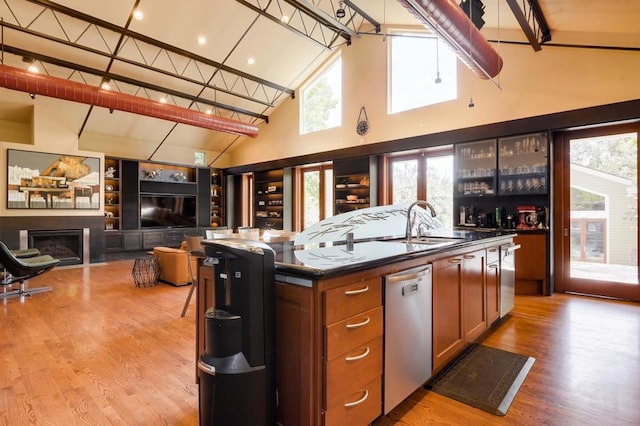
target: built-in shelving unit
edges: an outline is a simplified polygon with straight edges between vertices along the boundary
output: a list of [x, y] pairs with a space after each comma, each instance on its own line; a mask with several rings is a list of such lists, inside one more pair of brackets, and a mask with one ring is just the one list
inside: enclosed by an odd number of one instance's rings
[[119, 159], [111, 158], [105, 158], [104, 199], [105, 221], [105, 230], [120, 230], [121, 224], [120, 220], [121, 216], [120, 201], [121, 201], [120, 190], [120, 178], [121, 164]]
[[[105, 157], [104, 193], [105, 227], [105, 251], [112, 252], [148, 249], [158, 246], [178, 247], [186, 236], [203, 235], [205, 228], [211, 227], [212, 209], [212, 172], [209, 168], [186, 165], [181, 165]], [[223, 205], [223, 193], [219, 202]], [[220, 215], [225, 211], [220, 208]]]
[[210, 222], [211, 227], [218, 227], [225, 226], [225, 208], [224, 185], [224, 176], [222, 170], [211, 170], [211, 177], [210, 204], [211, 219]]
[[360, 157], [343, 160], [337, 160], [333, 162], [334, 174], [334, 214], [338, 214], [375, 205], [371, 199], [373, 195], [371, 184], [372, 180], [370, 162], [369, 157]]
[[254, 227], [262, 229], [283, 229], [284, 217], [284, 170], [281, 169], [259, 172], [254, 173]]
[[538, 133], [460, 144], [455, 146], [455, 167], [454, 208], [459, 216], [453, 219], [455, 224], [462, 226], [500, 227], [515, 228], [518, 224], [518, 207], [527, 206], [539, 210], [544, 221], [549, 220], [544, 216], [549, 205], [548, 187], [549, 183], [548, 170], [549, 160], [548, 156], [549, 146], [546, 133]]

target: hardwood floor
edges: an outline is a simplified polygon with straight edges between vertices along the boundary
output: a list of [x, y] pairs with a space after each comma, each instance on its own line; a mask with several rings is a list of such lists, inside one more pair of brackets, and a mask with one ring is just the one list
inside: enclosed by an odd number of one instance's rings
[[[0, 342], [0, 425], [42, 424], [47, 425], [198, 425], [198, 388], [194, 381], [195, 303], [191, 304], [186, 317], [179, 317], [189, 287], [177, 288], [162, 284], [147, 288], [135, 288], [131, 275], [132, 259], [87, 267], [58, 268], [30, 282], [28, 286], [51, 285], [54, 291], [35, 295], [21, 303], [19, 299], [2, 300]], [[443, 425], [640, 425], [640, 304], [566, 295], [555, 295], [551, 297], [517, 296], [515, 311], [487, 337], [483, 344], [536, 357], [536, 361], [505, 417], [495, 416], [421, 389], [390, 413], [375, 422], [375, 426], [436, 424]]]

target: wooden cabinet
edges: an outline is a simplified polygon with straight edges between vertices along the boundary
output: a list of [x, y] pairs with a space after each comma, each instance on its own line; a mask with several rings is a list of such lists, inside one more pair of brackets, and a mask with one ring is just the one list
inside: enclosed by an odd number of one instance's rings
[[433, 298], [433, 367], [434, 371], [439, 369], [464, 348], [464, 336], [462, 326], [462, 256], [459, 255], [434, 261], [433, 266], [433, 282], [432, 286]]
[[381, 409], [383, 312], [382, 305], [382, 286], [380, 278], [358, 281], [324, 292], [324, 332], [325, 336], [324, 361], [324, 421], [324, 425], [353, 424], [367, 424], [380, 415]]
[[548, 286], [548, 256], [547, 252], [548, 242], [547, 243], [548, 235], [545, 231], [538, 233], [520, 233], [514, 238], [514, 242], [521, 245], [520, 249], [516, 251], [515, 258], [515, 288], [516, 294], [525, 294], [546, 295], [550, 294], [550, 290]]
[[[465, 345], [474, 341], [499, 317], [499, 262], [499, 247], [495, 246], [440, 259], [433, 262], [433, 368], [434, 372], [440, 369], [460, 352]], [[486, 274], [488, 260], [494, 265], [491, 269], [492, 275]]]
[[465, 343], [470, 343], [482, 334], [487, 329], [486, 300], [485, 259], [485, 249], [463, 254], [462, 271], [462, 318], [464, 339]]
[[500, 312], [500, 251], [499, 246], [488, 247], [486, 251], [486, 296], [487, 326], [489, 327], [499, 318]]
[[310, 282], [310, 287], [276, 282], [276, 333], [279, 400], [278, 413], [279, 425], [324, 425], [328, 426], [345, 424], [362, 425], [369, 424], [382, 413], [383, 328], [382, 287], [380, 271], [371, 270], [333, 278]]
[[476, 197], [496, 194], [496, 139], [460, 144], [456, 145], [455, 153], [456, 171], [455, 189], [454, 193], [456, 197]]
[[225, 209], [224, 184], [224, 176], [222, 170], [212, 170], [211, 174], [210, 197], [210, 223], [211, 227], [219, 227], [225, 225]]
[[337, 160], [333, 162], [334, 172], [334, 194], [335, 198], [334, 213], [337, 214], [376, 205], [375, 194], [375, 180], [377, 175], [374, 168], [370, 163], [370, 157], [360, 157], [343, 160]]
[[121, 230], [121, 224], [120, 220], [121, 216], [120, 201], [121, 203], [120, 186], [120, 180], [121, 164], [119, 159], [105, 157], [104, 198], [105, 224], [105, 230]]
[[262, 229], [283, 229], [284, 219], [284, 169], [267, 171], [254, 173], [254, 209], [255, 213], [254, 220], [254, 227]]

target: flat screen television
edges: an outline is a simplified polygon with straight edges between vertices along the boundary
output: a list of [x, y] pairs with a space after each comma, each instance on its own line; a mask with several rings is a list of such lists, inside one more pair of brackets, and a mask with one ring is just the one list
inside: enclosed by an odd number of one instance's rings
[[192, 227], [196, 226], [196, 196], [173, 195], [144, 194], [140, 196], [140, 223], [142, 228], [163, 227]]

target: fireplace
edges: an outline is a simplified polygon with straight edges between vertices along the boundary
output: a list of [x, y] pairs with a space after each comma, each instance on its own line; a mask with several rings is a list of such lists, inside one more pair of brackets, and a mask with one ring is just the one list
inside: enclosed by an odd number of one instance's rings
[[26, 232], [28, 241], [27, 248], [36, 248], [44, 255], [49, 255], [61, 261], [60, 266], [88, 263], [89, 243], [89, 229], [84, 229], [43, 230], [30, 230]]

